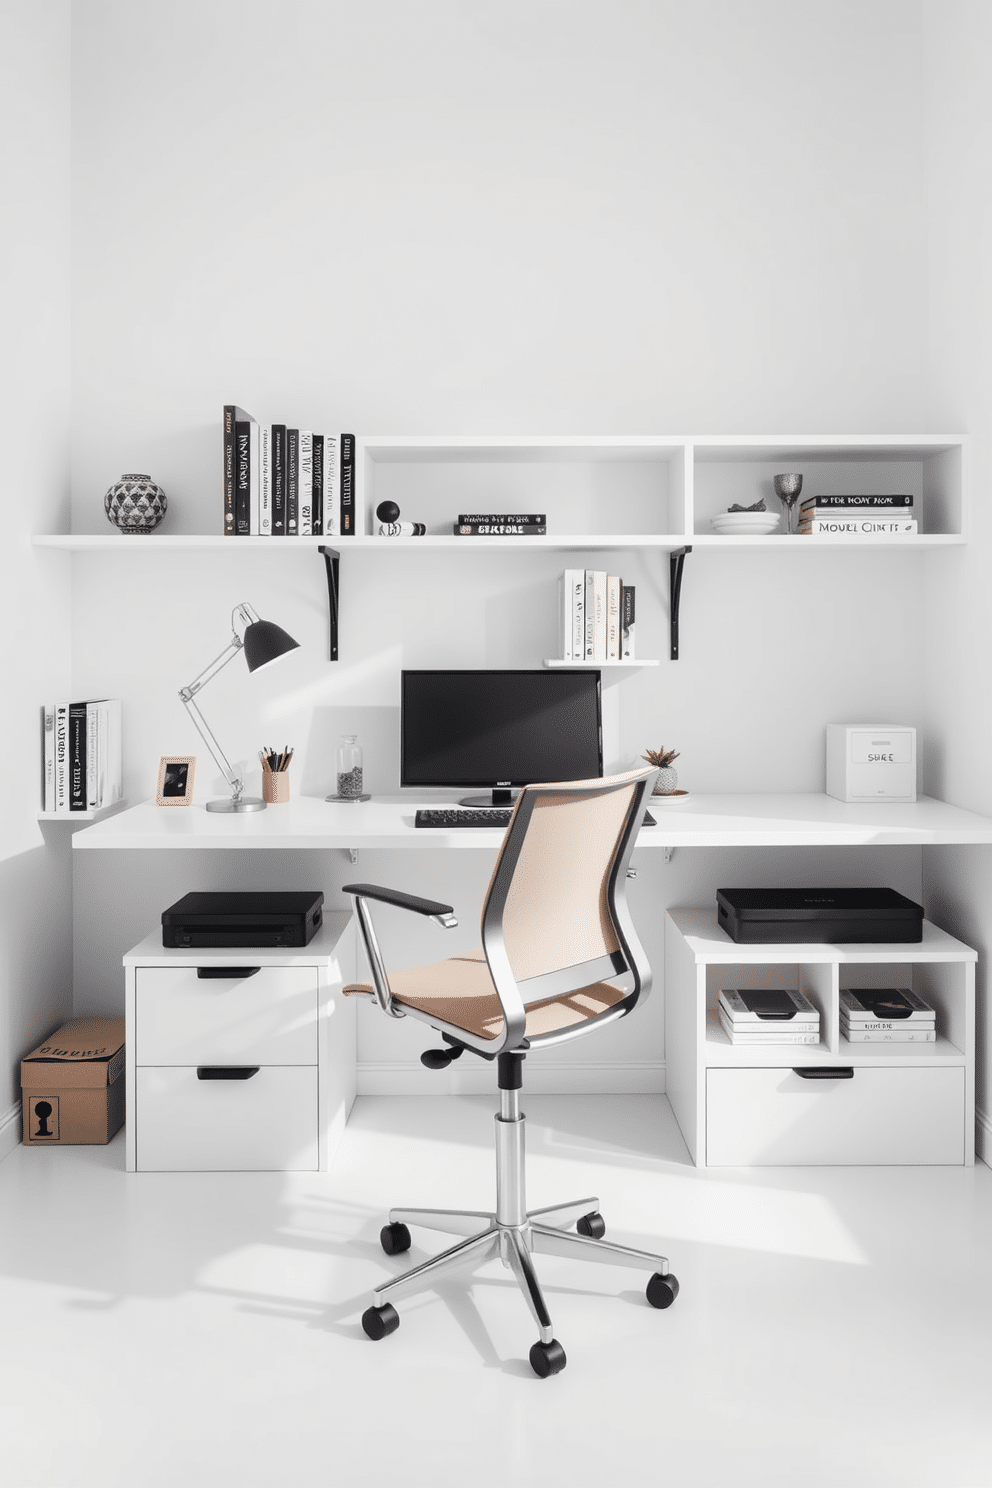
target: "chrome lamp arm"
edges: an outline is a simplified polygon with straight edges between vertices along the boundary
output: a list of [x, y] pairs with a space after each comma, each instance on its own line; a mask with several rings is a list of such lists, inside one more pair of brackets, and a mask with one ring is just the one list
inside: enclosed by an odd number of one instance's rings
[[248, 626], [258, 621], [259, 617], [250, 605], [243, 603], [235, 607], [231, 616], [232, 640], [207, 667], [187, 686], [180, 689], [179, 696], [196, 728], [231, 789], [233, 803], [240, 804], [244, 788], [244, 780], [232, 767], [195, 700], [197, 693], [219, 673], [244, 647], [243, 633], [239, 634], [238, 623], [246, 630]]

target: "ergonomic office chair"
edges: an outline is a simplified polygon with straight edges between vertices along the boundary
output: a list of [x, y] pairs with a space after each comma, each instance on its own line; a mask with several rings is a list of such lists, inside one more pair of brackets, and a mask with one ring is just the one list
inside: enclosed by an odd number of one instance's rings
[[494, 1212], [393, 1208], [379, 1238], [387, 1255], [410, 1248], [410, 1223], [467, 1237], [434, 1258], [379, 1286], [361, 1322], [368, 1337], [381, 1340], [400, 1325], [392, 1300], [430, 1285], [441, 1273], [470, 1261], [477, 1265], [496, 1254], [514, 1273], [541, 1333], [530, 1351], [531, 1366], [542, 1377], [558, 1373], [566, 1363], [534, 1270], [532, 1251], [648, 1269], [647, 1301], [657, 1308], [668, 1308], [679, 1293], [665, 1257], [604, 1241], [605, 1227], [595, 1196], [528, 1211], [525, 1204], [524, 1119], [519, 1107], [523, 1060], [530, 1049], [561, 1043], [611, 1024], [631, 1011], [649, 993], [651, 974], [624, 900], [628, 863], [657, 770], [644, 769], [598, 780], [526, 786], [517, 799], [482, 908], [482, 950], [387, 976], [367, 903], [372, 899], [427, 916], [448, 929], [457, 924], [451, 906], [368, 884], [350, 884], [373, 982], [346, 986], [344, 994], [369, 996], [389, 1017], [415, 1017], [440, 1031], [445, 1047], [421, 1055], [427, 1068], [443, 1068], [467, 1051], [497, 1062], [500, 1109], [496, 1119], [496, 1206]]

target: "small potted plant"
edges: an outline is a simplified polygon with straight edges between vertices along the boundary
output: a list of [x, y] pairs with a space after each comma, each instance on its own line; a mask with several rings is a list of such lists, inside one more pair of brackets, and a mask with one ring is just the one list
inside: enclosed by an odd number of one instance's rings
[[660, 770], [652, 795], [670, 795], [678, 792], [678, 776], [672, 762], [679, 757], [679, 752], [674, 750], [666, 750], [663, 745], [658, 751], [648, 749], [642, 758]]

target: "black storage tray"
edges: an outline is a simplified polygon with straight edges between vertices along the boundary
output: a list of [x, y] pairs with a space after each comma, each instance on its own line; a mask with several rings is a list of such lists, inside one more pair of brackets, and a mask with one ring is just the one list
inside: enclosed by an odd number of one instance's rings
[[323, 891], [262, 891], [258, 892], [191, 892], [162, 912], [163, 945], [170, 948], [203, 947], [302, 947], [309, 943], [322, 925]]
[[922, 940], [923, 907], [890, 888], [814, 888], [806, 889], [760, 888], [722, 888], [717, 891], [718, 924], [734, 942], [742, 944], [783, 943], [918, 943]]

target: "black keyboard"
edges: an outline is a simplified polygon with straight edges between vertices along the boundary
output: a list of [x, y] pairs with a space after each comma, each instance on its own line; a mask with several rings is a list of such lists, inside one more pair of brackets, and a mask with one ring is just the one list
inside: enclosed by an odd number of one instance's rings
[[415, 823], [416, 828], [437, 828], [460, 827], [483, 828], [483, 827], [504, 828], [508, 825], [512, 812], [511, 808], [424, 808], [416, 810]]

